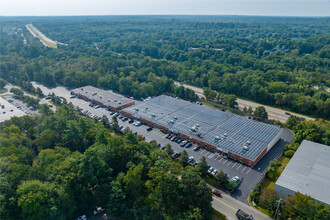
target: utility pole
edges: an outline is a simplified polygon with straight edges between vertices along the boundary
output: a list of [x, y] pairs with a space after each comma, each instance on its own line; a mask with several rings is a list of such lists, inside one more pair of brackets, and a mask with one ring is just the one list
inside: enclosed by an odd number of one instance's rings
[[283, 199], [281, 198], [277, 201], [278, 205], [277, 203], [277, 207], [274, 217], [274, 219], [278, 219], [278, 214], [280, 205]]

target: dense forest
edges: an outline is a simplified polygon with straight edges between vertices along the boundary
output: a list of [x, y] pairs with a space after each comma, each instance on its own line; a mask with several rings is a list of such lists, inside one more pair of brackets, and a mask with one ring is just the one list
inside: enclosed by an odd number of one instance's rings
[[[329, 18], [260, 17], [240, 16], [97, 16], [93, 17], [46, 17], [42, 18], [32, 17], [0, 17], [0, 77], [19, 85], [34, 80], [50, 86], [59, 84], [71, 87], [91, 85], [114, 90], [137, 98], [157, 95], [163, 92], [172, 93], [189, 100], [195, 100], [197, 96], [191, 91], [175, 86], [173, 80], [183, 82], [203, 88], [209, 88], [225, 94], [231, 94], [265, 104], [276, 106], [296, 112], [326, 119], [330, 117], [330, 79], [329, 69], [330, 49]], [[31, 23], [51, 39], [68, 44], [68, 46], [58, 45], [58, 49], [46, 48], [25, 29], [24, 25]]]
[[73, 219], [78, 216], [89, 212], [97, 206], [103, 206], [111, 216], [120, 216], [126, 219], [210, 219], [214, 213], [211, 205], [212, 195], [211, 191], [207, 186], [198, 169], [190, 166], [184, 167], [177, 162], [173, 162], [168, 153], [147, 142], [139, 141], [137, 136], [130, 132], [123, 134], [114, 132], [115, 128], [111, 127], [106, 123], [96, 122], [92, 119], [80, 115], [69, 105], [63, 105], [54, 113], [45, 105], [41, 105], [42, 114], [33, 116], [15, 117], [7, 121], [2, 125], [0, 133], [0, 209], [1, 219]]

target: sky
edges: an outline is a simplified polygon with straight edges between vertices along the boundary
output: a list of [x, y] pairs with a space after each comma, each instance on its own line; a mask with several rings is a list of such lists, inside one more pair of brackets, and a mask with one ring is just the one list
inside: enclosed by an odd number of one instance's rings
[[26, 16], [71, 15], [165, 15], [241, 15], [258, 15], [281, 16], [330, 16], [330, 0], [0, 0], [0, 16]]

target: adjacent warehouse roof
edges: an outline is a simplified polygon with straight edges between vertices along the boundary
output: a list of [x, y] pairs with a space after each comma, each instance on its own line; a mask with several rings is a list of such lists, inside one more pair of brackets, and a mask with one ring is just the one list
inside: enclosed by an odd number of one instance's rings
[[229, 151], [253, 160], [255, 160], [266, 147], [271, 140], [278, 134], [281, 128], [277, 126], [267, 124], [230, 113], [218, 110], [207, 106], [203, 106], [176, 98], [163, 95], [124, 110], [137, 118], [143, 118], [154, 122], [159, 125], [162, 125], [168, 128], [174, 133], [179, 132], [217, 147], [222, 151]]
[[90, 86], [86, 86], [79, 88], [71, 90], [76, 94], [79, 94], [85, 96], [91, 100], [94, 100], [102, 103], [107, 106], [111, 106], [115, 108], [125, 105], [134, 101], [128, 98], [127, 98], [122, 95], [115, 93], [111, 91], [108, 91], [94, 87]]
[[298, 192], [309, 195], [315, 199], [326, 204], [330, 205], [330, 189], [329, 191], [330, 183], [330, 146], [325, 145], [305, 140], [301, 144], [296, 152], [279, 178], [276, 182], [276, 185], [294, 192]]

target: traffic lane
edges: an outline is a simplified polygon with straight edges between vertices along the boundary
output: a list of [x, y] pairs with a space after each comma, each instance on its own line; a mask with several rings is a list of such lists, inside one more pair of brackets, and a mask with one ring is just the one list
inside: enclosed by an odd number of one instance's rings
[[213, 196], [212, 206], [214, 208], [228, 217], [228, 219], [237, 219], [236, 214], [237, 210], [240, 209], [248, 214], [250, 214], [257, 220], [267, 220], [271, 219], [270, 217], [262, 213], [256, 209], [235, 199], [228, 195], [222, 193], [221, 197], [219, 197]]

